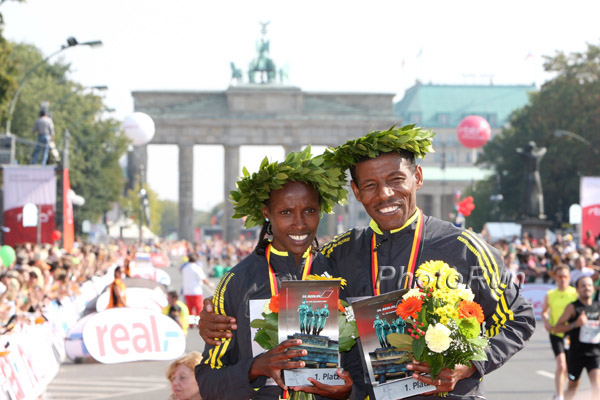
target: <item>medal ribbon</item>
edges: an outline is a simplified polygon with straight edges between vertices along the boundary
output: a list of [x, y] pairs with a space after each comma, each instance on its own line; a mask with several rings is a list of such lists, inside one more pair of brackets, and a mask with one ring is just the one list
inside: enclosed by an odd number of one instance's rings
[[[279, 294], [279, 290], [275, 273], [270, 263], [271, 244], [269, 244], [266, 249], [265, 253], [268, 265], [269, 271], [269, 280], [271, 291], [271, 295], [272, 297]], [[312, 265], [313, 256], [310, 251], [309, 254], [306, 258], [305, 263], [303, 268], [302, 279], [303, 281], [309, 275]], [[289, 399], [289, 394], [288, 390], [284, 390], [283, 395], [280, 399]]]
[[[269, 271], [269, 280], [271, 291], [271, 295], [272, 297], [279, 294], [279, 290], [275, 273], [270, 263], [271, 244], [269, 244], [266, 249], [265, 253], [268, 265]], [[306, 257], [301, 280], [305, 280], [305, 279], [310, 273], [312, 265], [313, 255], [309, 251], [309, 255]]]
[[[417, 208], [417, 213], [416, 225], [410, 257], [409, 256], [408, 270], [409, 274], [407, 274], [403, 287], [408, 289], [412, 284], [412, 280], [416, 267], [419, 251], [421, 247], [421, 242], [423, 234], [423, 217], [421, 209]], [[378, 261], [376, 249], [377, 249], [376, 236], [375, 231], [372, 236], [371, 247], [372, 280], [374, 295], [380, 295], [380, 287]]]

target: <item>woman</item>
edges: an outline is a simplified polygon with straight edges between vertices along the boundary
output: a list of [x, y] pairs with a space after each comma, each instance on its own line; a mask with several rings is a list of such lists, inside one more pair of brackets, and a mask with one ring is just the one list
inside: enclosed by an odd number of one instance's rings
[[202, 361], [202, 355], [198, 352], [191, 352], [191, 353], [180, 358], [172, 362], [167, 369], [166, 376], [171, 385], [171, 389], [173, 393], [170, 399], [177, 400], [202, 400], [199, 392], [199, 388], [194, 377], [194, 368]]
[[[310, 147], [301, 152], [289, 154], [283, 162], [269, 164], [265, 157], [257, 173], [250, 175], [244, 168], [244, 178], [237, 183], [237, 191], [231, 191], [231, 198], [235, 209], [234, 218], [246, 217], [245, 226], [263, 225], [255, 251], [224, 275], [217, 287], [212, 301], [216, 313], [236, 317], [238, 329], [229, 337], [216, 346], [207, 345], [203, 354], [204, 360], [196, 369], [196, 377], [204, 399], [278, 399], [286, 388], [280, 372], [285, 369], [303, 368], [305, 362], [289, 360], [307, 354], [304, 350], [289, 349], [300, 344], [300, 340], [287, 340], [266, 353], [253, 358], [249, 303], [255, 299], [268, 299], [278, 293], [281, 280], [299, 280], [310, 274], [321, 274], [331, 269], [327, 261], [317, 250], [316, 233], [322, 211], [330, 212], [334, 204], [345, 199], [344, 176], [339, 169], [324, 165], [322, 157], [311, 158]], [[334, 398], [346, 398], [351, 389], [352, 381], [348, 373], [337, 371], [346, 384], [339, 386], [327, 386], [310, 379], [313, 385], [291, 388]], [[276, 384], [267, 384], [267, 378], [272, 378]], [[272, 235], [272, 240], [265, 239], [266, 235]]]

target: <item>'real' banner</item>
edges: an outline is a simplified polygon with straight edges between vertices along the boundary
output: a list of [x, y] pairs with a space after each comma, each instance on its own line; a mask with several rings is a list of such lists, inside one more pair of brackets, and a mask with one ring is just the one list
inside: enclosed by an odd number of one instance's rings
[[30, 203], [35, 204], [41, 212], [39, 222], [42, 243], [52, 243], [52, 233], [55, 229], [56, 183], [55, 166], [14, 166], [4, 165], [3, 169], [4, 179], [4, 206], [5, 244], [12, 246], [25, 242], [37, 242], [38, 226], [23, 227], [23, 205]]
[[585, 233], [589, 230], [593, 232], [593, 237], [597, 237], [600, 233], [600, 177], [581, 177], [580, 194], [580, 204], [582, 211], [581, 234], [581, 241], [585, 237]]

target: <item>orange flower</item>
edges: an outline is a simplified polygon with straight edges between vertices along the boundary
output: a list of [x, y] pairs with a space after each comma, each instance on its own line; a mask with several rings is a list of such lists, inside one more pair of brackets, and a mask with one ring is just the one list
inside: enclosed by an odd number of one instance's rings
[[417, 314], [422, 310], [423, 301], [416, 297], [409, 297], [397, 306], [396, 314], [400, 316], [405, 320], [409, 317], [412, 317], [413, 319], [417, 319]]
[[480, 324], [484, 321], [485, 317], [481, 306], [477, 303], [471, 301], [463, 300], [459, 303], [458, 310], [459, 314], [459, 318], [464, 318], [475, 317]]
[[344, 306], [342, 304], [340, 300], [338, 298], [338, 308], [339, 312], [344, 313], [346, 311]]
[[269, 309], [274, 313], [278, 313], [279, 311], [279, 294], [278, 294], [274, 296], [273, 296], [270, 301], [269, 304]]

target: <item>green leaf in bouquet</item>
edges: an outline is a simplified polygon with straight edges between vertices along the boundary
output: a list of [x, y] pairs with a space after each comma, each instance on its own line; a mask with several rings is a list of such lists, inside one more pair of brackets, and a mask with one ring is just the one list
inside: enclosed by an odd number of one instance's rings
[[444, 367], [444, 362], [443, 355], [440, 353], [434, 353], [427, 358], [429, 358], [428, 363], [430, 366], [430, 373], [433, 378], [437, 378], [441, 371]]
[[[272, 335], [269, 334], [270, 330], [266, 329], [263, 329], [258, 331], [255, 336], [254, 339], [261, 347], [267, 350], [271, 350], [273, 348], [278, 344], [277, 342], [277, 338], [273, 339]], [[277, 336], [277, 332], [275, 332], [275, 336]]]
[[414, 355], [417, 360], [422, 360], [423, 353], [426, 346], [425, 345], [425, 341], [424, 337], [419, 338], [421, 339], [413, 340], [412, 345]]
[[354, 346], [356, 342], [355, 338], [359, 336], [357, 328], [355, 321], [349, 322], [343, 314], [338, 314], [339, 340], [339, 351], [344, 352], [348, 351]]
[[390, 345], [402, 351], [412, 351], [413, 349], [412, 344], [414, 340], [410, 335], [404, 334], [395, 333], [391, 333], [386, 337]]

